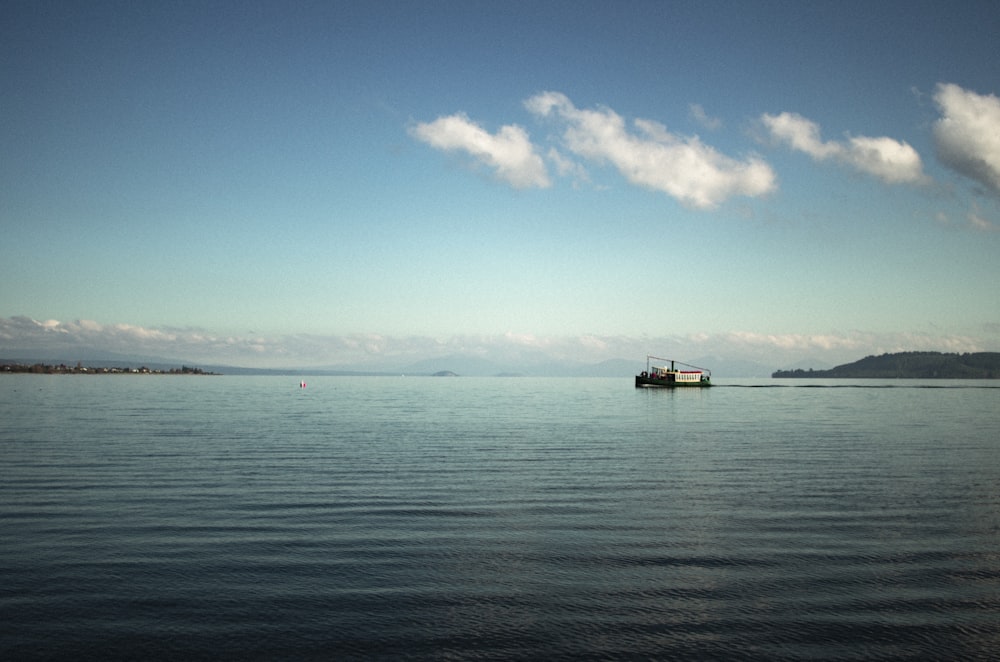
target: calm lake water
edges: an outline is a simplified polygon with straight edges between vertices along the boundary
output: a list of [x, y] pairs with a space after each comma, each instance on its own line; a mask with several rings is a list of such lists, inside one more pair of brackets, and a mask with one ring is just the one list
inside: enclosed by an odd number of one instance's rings
[[630, 379], [432, 378], [310, 378], [302, 390], [297, 377], [65, 376], [7, 375], [0, 377], [0, 653], [7, 660], [59, 658], [282, 659], [696, 659], [996, 659], [1000, 652], [1000, 387], [996, 382], [864, 382], [783, 380], [725, 381], [711, 390], [635, 390]]

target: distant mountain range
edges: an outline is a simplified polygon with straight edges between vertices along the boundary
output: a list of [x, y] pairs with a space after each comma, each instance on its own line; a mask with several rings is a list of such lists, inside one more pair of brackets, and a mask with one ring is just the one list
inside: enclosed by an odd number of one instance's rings
[[[466, 377], [500, 376], [509, 377], [610, 377], [630, 378], [647, 368], [645, 355], [638, 359], [611, 359], [596, 363], [561, 361], [541, 354], [493, 359], [457, 354], [418, 361], [396, 366], [389, 363], [307, 367], [267, 368], [242, 367], [174, 360], [161, 357], [102, 353], [85, 353], [80, 356], [0, 359], [0, 364], [61, 364], [101, 368], [144, 368], [165, 372], [187, 366], [218, 374], [235, 375], [341, 376], [421, 376], [444, 375]], [[1000, 353], [989, 352], [960, 354], [933, 352], [902, 352], [869, 357], [829, 369], [797, 368], [774, 371], [758, 362], [714, 356], [696, 358], [684, 362], [710, 369], [714, 378], [762, 378], [769, 376], [777, 378], [902, 378], [925, 379], [1000, 379]]]
[[[426, 376], [444, 373], [467, 377], [495, 376], [514, 377], [614, 377], [631, 378], [646, 368], [646, 359], [612, 359], [596, 363], [561, 361], [540, 355], [516, 359], [492, 359], [457, 354], [414, 362], [398, 366], [384, 365], [349, 365], [306, 367], [268, 368], [241, 367], [214, 364], [206, 365], [188, 361], [175, 361], [160, 357], [105, 354], [89, 354], [85, 356], [0, 359], [0, 363], [31, 365], [38, 363], [75, 365], [79, 362], [88, 367], [146, 367], [152, 370], [168, 371], [183, 366], [194, 366], [217, 374], [240, 375], [343, 376], [387, 376], [391, 375]], [[742, 360], [726, 360], [719, 357], [703, 357], [689, 362], [711, 369], [715, 378], [766, 377], [771, 369], [758, 363]]]
[[780, 370], [771, 374], [775, 378], [895, 378], [918, 379], [1000, 379], [1000, 353], [990, 352], [955, 354], [932, 352], [903, 352], [876, 356], [869, 356], [853, 363], [841, 365], [828, 370]]
[[[561, 361], [545, 357], [532, 357], [533, 360], [495, 360], [463, 355], [450, 355], [407, 364], [387, 374], [426, 375], [447, 372], [466, 377], [494, 376], [553, 377], [620, 377], [631, 378], [646, 368], [646, 356], [636, 360], [622, 359], [611, 359], [596, 363]], [[751, 361], [737, 360], [725, 360], [718, 357], [704, 357], [690, 362], [711, 369], [713, 376], [737, 378], [750, 377], [766, 377], [770, 371], [769, 367]], [[366, 369], [362, 366], [339, 366], [330, 369], [361, 371]], [[385, 370], [369, 370], [386, 374]]]

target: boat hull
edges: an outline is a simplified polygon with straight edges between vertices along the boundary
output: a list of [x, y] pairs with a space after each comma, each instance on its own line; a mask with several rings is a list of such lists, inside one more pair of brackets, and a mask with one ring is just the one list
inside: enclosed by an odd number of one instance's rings
[[637, 375], [635, 378], [635, 388], [704, 388], [712, 386], [711, 382], [705, 379], [691, 382], [676, 381], [648, 376]]

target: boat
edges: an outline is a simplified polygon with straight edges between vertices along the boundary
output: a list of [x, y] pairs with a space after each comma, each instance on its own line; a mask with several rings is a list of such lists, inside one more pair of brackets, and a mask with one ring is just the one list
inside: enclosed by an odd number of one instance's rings
[[[711, 371], [678, 361], [647, 355], [647, 369], [635, 377], [635, 388], [643, 388], [711, 387]], [[665, 363], [661, 365], [652, 364], [654, 362], [669, 362], [669, 368]]]

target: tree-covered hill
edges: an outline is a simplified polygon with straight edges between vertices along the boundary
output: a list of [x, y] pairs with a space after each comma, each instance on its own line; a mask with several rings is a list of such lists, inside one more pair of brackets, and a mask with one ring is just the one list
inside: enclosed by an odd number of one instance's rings
[[994, 352], [967, 353], [963, 354], [932, 352], [903, 352], [876, 356], [869, 356], [853, 363], [841, 365], [828, 370], [780, 370], [772, 373], [772, 378], [884, 378], [933, 379], [1000, 379], [1000, 353]]

